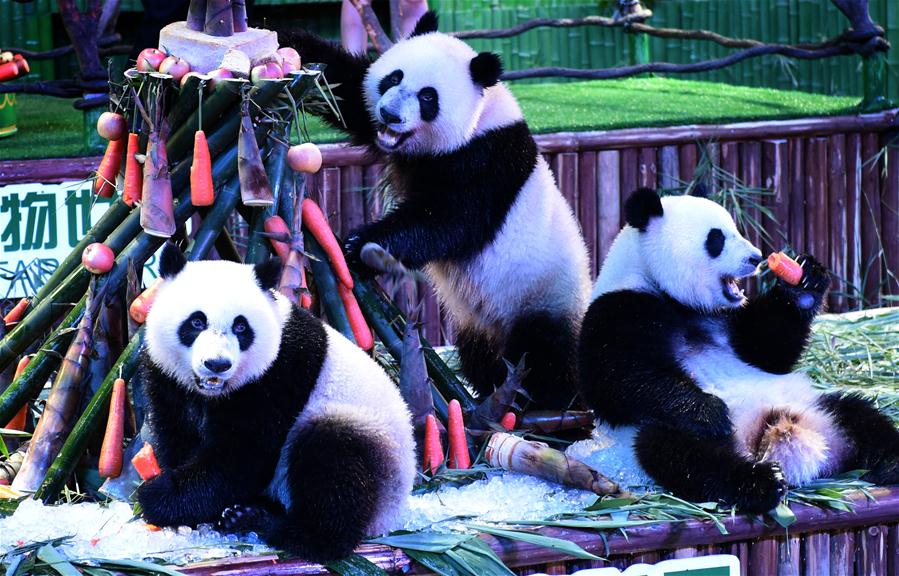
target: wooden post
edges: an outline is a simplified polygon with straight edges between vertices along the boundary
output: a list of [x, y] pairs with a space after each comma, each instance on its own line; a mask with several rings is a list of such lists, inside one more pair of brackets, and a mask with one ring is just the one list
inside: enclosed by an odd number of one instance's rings
[[[887, 171], [882, 187], [882, 202], [881, 211], [886, 270], [888, 274], [884, 293], [894, 297], [899, 296], [899, 239], [899, 196], [899, 148], [895, 144], [887, 147], [886, 158], [886, 165]], [[896, 133], [888, 133], [881, 139], [886, 147], [891, 138], [899, 137]]]
[[830, 140], [828, 162], [828, 198], [830, 253], [829, 268], [832, 272], [833, 280], [830, 297], [830, 312], [841, 312], [847, 310], [847, 254], [850, 248], [851, 239], [847, 236], [847, 194], [846, 138], [844, 134], [834, 134]]
[[850, 295], [847, 305], [852, 309], [861, 307], [862, 299], [862, 283], [861, 279], [862, 261], [861, 253], [862, 185], [862, 177], [861, 136], [857, 133], [847, 134], [846, 163], [847, 185], [846, 203], [848, 248], [846, 260], [848, 291]]
[[620, 152], [616, 150], [606, 150], [598, 152], [598, 221], [596, 259], [601, 264], [620, 228], [621, 209], [620, 196]]
[[598, 244], [597, 234], [598, 230], [598, 162], [597, 153], [591, 151], [579, 152], [578, 173], [578, 214], [587, 247], [590, 260], [590, 268], [591, 278], [595, 276], [598, 270], [597, 250]]

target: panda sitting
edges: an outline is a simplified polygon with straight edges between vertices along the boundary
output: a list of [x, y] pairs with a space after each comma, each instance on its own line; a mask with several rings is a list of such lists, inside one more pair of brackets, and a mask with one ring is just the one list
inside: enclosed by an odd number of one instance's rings
[[462, 370], [480, 394], [488, 394], [507, 376], [503, 357], [516, 364], [525, 353], [528, 373], [523, 383], [538, 407], [563, 409], [571, 403], [576, 389], [577, 336], [590, 291], [587, 251], [574, 214], [557, 187], [510, 90], [498, 81], [503, 68], [497, 55], [487, 52], [477, 53], [461, 40], [437, 32], [437, 16], [430, 11], [419, 21], [411, 37], [397, 43], [374, 61], [352, 55], [310, 33], [297, 34], [292, 41], [306, 62], [326, 62], [328, 81], [336, 84], [345, 127], [330, 116], [325, 118], [348, 131], [354, 141], [387, 155], [387, 173], [392, 192], [400, 199], [396, 208], [385, 217], [352, 233], [348, 241], [348, 261], [361, 268], [361, 249], [371, 242], [384, 248], [409, 269], [424, 268], [455, 325]]
[[163, 527], [218, 522], [223, 530], [257, 530], [268, 543], [317, 562], [346, 557], [365, 536], [391, 531], [412, 487], [415, 471], [414, 443], [409, 413], [395, 385], [378, 365], [351, 342], [273, 290], [280, 275], [280, 264], [274, 260], [253, 266], [223, 261], [186, 262], [179, 250], [169, 243], [163, 250], [159, 271], [164, 280], [146, 322], [146, 346], [142, 353], [139, 377], [148, 402], [147, 415], [152, 444], [163, 473], [140, 487], [138, 498], [146, 521]]
[[600, 419], [614, 427], [636, 427], [634, 450], [641, 466], [655, 481], [679, 496], [696, 501], [723, 500], [745, 512], [760, 513], [775, 508], [787, 485], [801, 485], [818, 477], [855, 469], [869, 469], [866, 479], [876, 483], [899, 483], [899, 432], [886, 417], [859, 396], [820, 395], [805, 374], [792, 371], [806, 346], [812, 320], [820, 309], [830, 283], [828, 272], [810, 256], [799, 257], [805, 274], [799, 286], [792, 287], [779, 280], [768, 292], [747, 300], [737, 281], [756, 272], [762, 253], [740, 235], [729, 212], [709, 199], [687, 196], [660, 198], [653, 190], [640, 189], [625, 203], [626, 226], [618, 235], [601, 270], [583, 326], [579, 355], [581, 393]]

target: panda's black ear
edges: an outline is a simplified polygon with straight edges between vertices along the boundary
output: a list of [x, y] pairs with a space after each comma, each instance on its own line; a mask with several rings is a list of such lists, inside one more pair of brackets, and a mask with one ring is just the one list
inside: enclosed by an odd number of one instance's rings
[[500, 57], [494, 53], [490, 52], [482, 52], [473, 58], [470, 64], [470, 69], [472, 78], [475, 83], [485, 88], [495, 85], [499, 80], [503, 72], [503, 67]]
[[282, 267], [279, 259], [271, 258], [254, 266], [254, 271], [260, 288], [264, 291], [275, 289], [278, 285]]
[[434, 11], [426, 11], [419, 19], [409, 37], [414, 37], [438, 31], [438, 14]]
[[172, 242], [166, 242], [161, 253], [159, 268], [160, 276], [165, 279], [169, 279], [173, 278], [181, 272], [185, 266], [187, 262], [186, 258], [177, 246]]
[[654, 190], [647, 188], [641, 188], [632, 194], [625, 203], [625, 220], [629, 225], [644, 232], [652, 217], [659, 217], [663, 215], [663, 209], [660, 196]]

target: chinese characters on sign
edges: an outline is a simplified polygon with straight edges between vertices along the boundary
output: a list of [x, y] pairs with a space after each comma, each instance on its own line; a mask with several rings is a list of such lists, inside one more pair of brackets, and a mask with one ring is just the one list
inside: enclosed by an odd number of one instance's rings
[[17, 298], [32, 295], [37, 291], [108, 208], [116, 198], [100, 198], [91, 194], [90, 181], [55, 184], [19, 184], [0, 187], [0, 298]]

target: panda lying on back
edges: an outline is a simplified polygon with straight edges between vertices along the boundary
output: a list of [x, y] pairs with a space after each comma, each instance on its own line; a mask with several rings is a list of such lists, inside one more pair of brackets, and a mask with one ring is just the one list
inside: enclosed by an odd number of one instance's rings
[[187, 262], [171, 243], [164, 250], [159, 268], [164, 281], [146, 322], [146, 347], [142, 354], [139, 378], [148, 400], [147, 416], [162, 474], [142, 486], [137, 495], [147, 522], [164, 526], [192, 525], [219, 521], [223, 530], [256, 530], [269, 543], [317, 562], [347, 556], [364, 536], [390, 531], [411, 489], [416, 468], [410, 415], [397, 389], [380, 367], [348, 340], [272, 290], [280, 275], [277, 261], [252, 266], [223, 261]]
[[367, 242], [381, 245], [409, 269], [425, 268], [443, 304], [454, 320], [463, 372], [481, 394], [489, 393], [507, 374], [502, 357], [516, 363], [524, 353], [529, 374], [523, 382], [538, 406], [565, 408], [574, 397], [577, 332], [587, 304], [589, 277], [586, 247], [571, 209], [560, 193], [510, 91], [498, 81], [502, 70], [498, 56], [488, 52], [477, 53], [460, 40], [438, 33], [436, 15], [428, 12], [419, 22], [411, 38], [399, 42], [374, 61], [352, 55], [310, 34], [300, 34], [292, 41], [306, 62], [326, 62], [328, 81], [340, 84], [336, 91], [347, 128], [355, 142], [386, 152], [389, 183], [401, 202], [383, 219], [354, 232], [348, 240], [348, 260], [359, 266], [361, 249]]
[[812, 320], [821, 306], [830, 282], [828, 272], [809, 256], [799, 258], [805, 272], [800, 286], [792, 287], [779, 280], [768, 292], [747, 301], [737, 284], [738, 279], [755, 273], [762, 254], [740, 235], [728, 211], [708, 199], [685, 196], [660, 198], [653, 190], [642, 189], [625, 203], [627, 225], [618, 235], [601, 270], [583, 327], [580, 354], [581, 393], [599, 417], [613, 426], [638, 426], [634, 449], [641, 465], [659, 484], [683, 497], [697, 501], [724, 500], [747, 512], [764, 512], [775, 507], [787, 484], [800, 485], [821, 476], [861, 468], [871, 470], [865, 478], [876, 483], [899, 483], [899, 432], [888, 419], [859, 396], [819, 395], [804, 374], [791, 371], [805, 348]]

